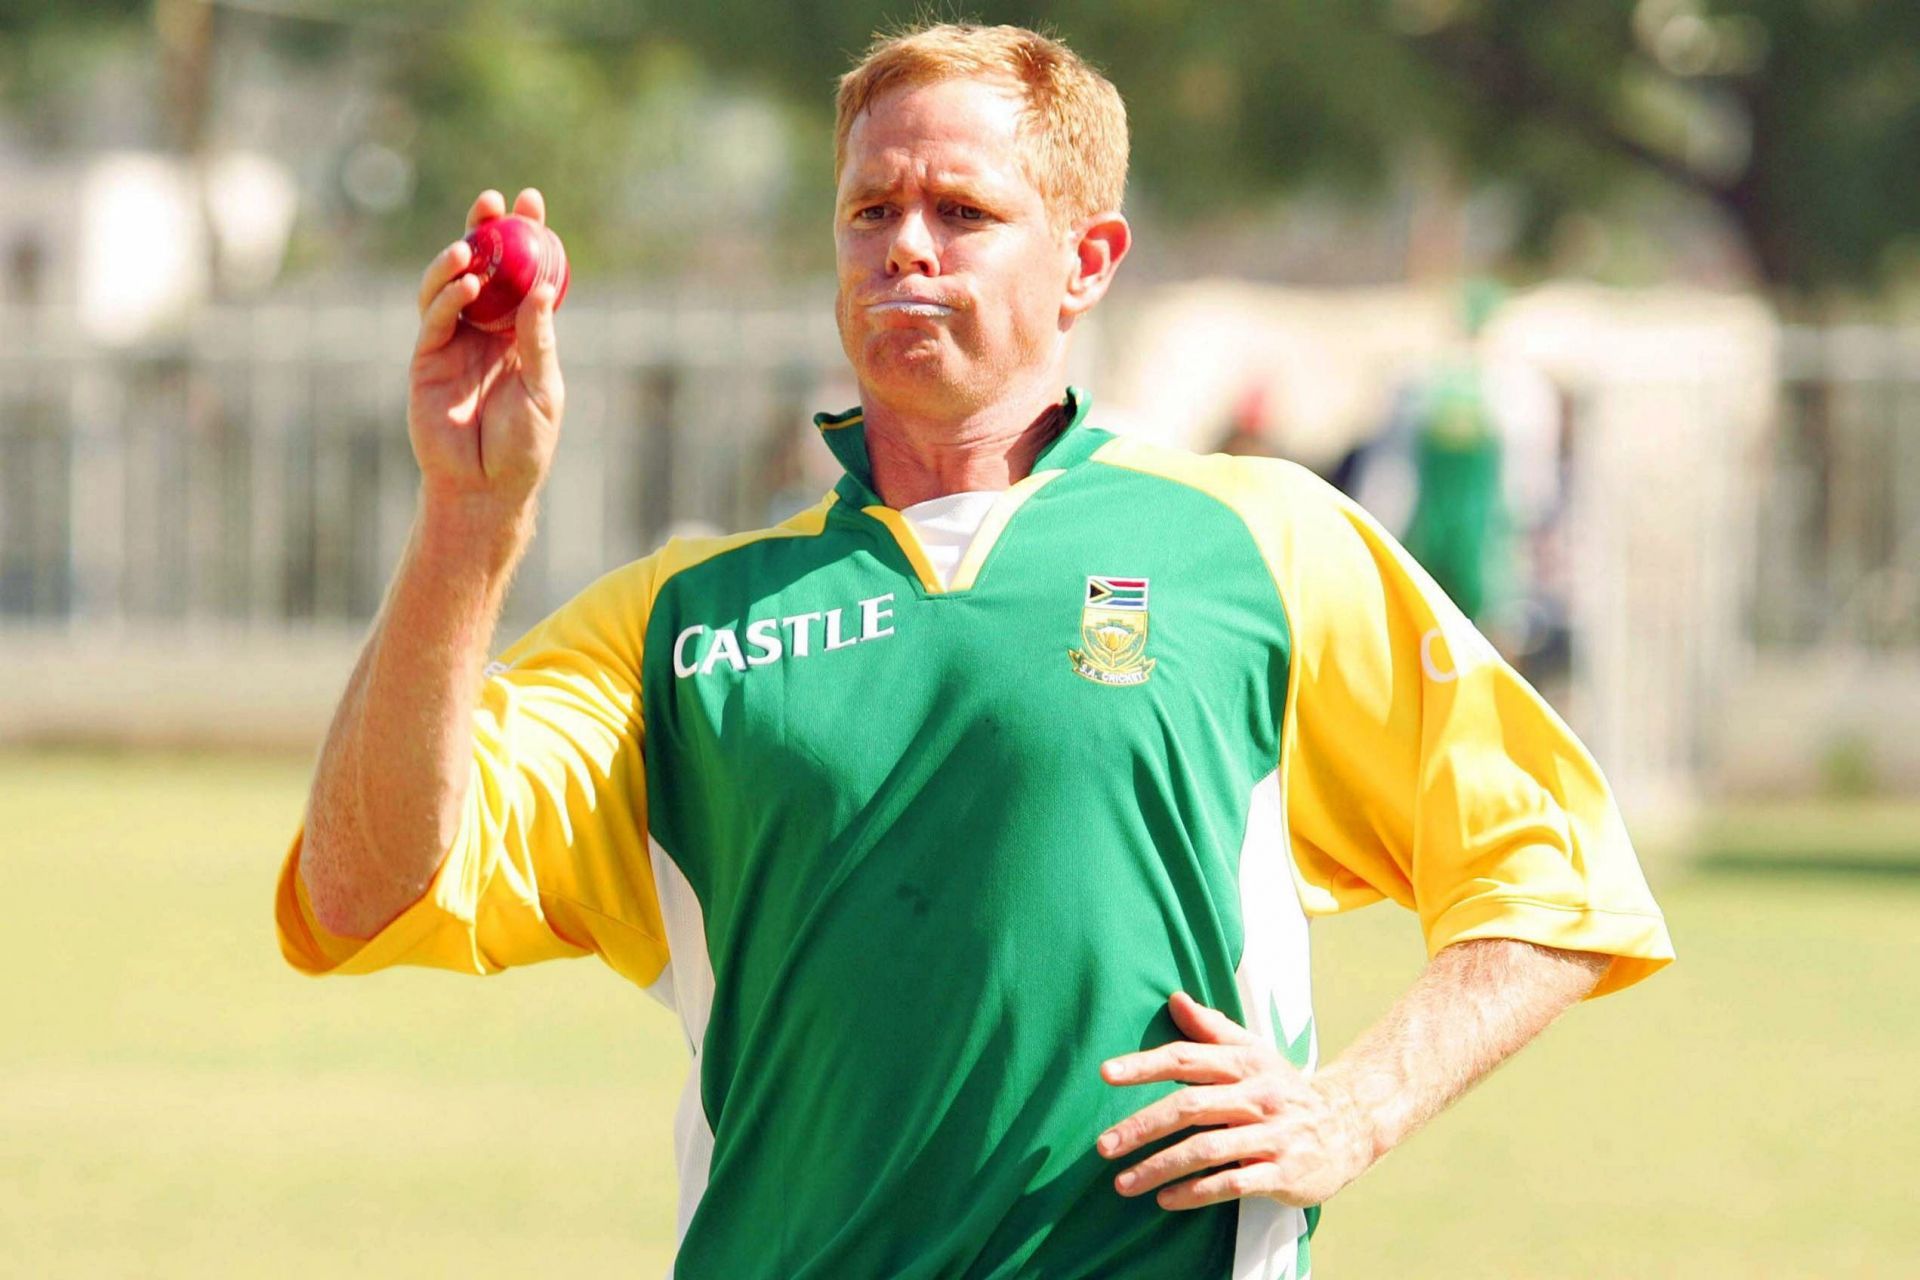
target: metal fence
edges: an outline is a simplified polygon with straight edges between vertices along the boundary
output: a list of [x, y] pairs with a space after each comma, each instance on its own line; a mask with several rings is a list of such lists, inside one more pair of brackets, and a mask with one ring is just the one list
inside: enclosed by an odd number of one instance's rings
[[[112, 636], [253, 636], [257, 653], [293, 652], [302, 637], [350, 636], [375, 612], [413, 516], [416, 473], [404, 429], [405, 367], [415, 325], [411, 308], [279, 304], [204, 312], [175, 340], [113, 351], [86, 342], [67, 314], [0, 312], [0, 643], [39, 636], [38, 656], [91, 646], [97, 662], [71, 677], [77, 687], [119, 664]], [[1745, 673], [1818, 653], [1920, 672], [1920, 330], [1788, 329], [1779, 336], [1777, 405], [1770, 428], [1731, 447], [1716, 433], [1728, 384], [1651, 379], [1588, 390], [1571, 517], [1573, 664], [1565, 705], [1625, 790], [1709, 773], [1727, 737], [1716, 733]], [[825, 489], [798, 464], [811, 411], [852, 402], [830, 310], [823, 296], [621, 305], [574, 298], [559, 318], [570, 395], [565, 434], [543, 506], [542, 528], [509, 602], [508, 630], [519, 630], [609, 568], [654, 548], [670, 529], [695, 520], [723, 530], [759, 526]], [[115, 714], [108, 705], [81, 732]]]
[[1863, 653], [1920, 656], [1920, 330], [1854, 326], [1828, 329], [1789, 329], [1783, 334], [1779, 415], [1760, 468], [1765, 478], [1759, 510], [1752, 635], [1757, 647], [1789, 650], [1838, 649]]
[[[209, 310], [176, 340], [106, 352], [86, 343], [66, 315], [42, 313], [0, 318], [0, 622], [126, 625], [204, 623], [270, 628], [364, 621], [374, 613], [412, 517], [416, 473], [405, 430], [405, 373], [416, 318], [408, 307], [283, 306]], [[559, 320], [570, 394], [566, 436], [543, 504], [543, 532], [516, 582], [510, 616], [536, 617], [608, 567], [650, 549], [674, 524], [697, 519], [728, 527], [759, 525], [784, 481], [777, 468], [842, 363], [828, 305], [783, 302], [745, 306], [566, 307]]]

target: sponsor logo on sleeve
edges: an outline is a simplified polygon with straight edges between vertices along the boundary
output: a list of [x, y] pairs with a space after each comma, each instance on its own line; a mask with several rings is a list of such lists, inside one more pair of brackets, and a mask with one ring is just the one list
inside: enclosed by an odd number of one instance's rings
[[1498, 661], [1497, 651], [1465, 618], [1459, 618], [1450, 625], [1432, 628], [1422, 635], [1420, 645], [1420, 657], [1425, 674], [1430, 681], [1440, 684], [1451, 683], [1479, 668]]

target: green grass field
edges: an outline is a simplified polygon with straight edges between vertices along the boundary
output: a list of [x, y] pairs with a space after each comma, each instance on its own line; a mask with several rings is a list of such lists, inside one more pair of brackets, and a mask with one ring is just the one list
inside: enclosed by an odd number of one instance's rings
[[[304, 762], [57, 754], [0, 756], [0, 1266], [24, 1276], [232, 1276], [662, 1274], [672, 1237], [671, 1109], [686, 1057], [672, 1019], [593, 963], [556, 964], [483, 982], [415, 971], [314, 983], [282, 967], [270, 929], [271, 880], [304, 795]], [[1682, 961], [1641, 988], [1581, 1009], [1331, 1205], [1315, 1247], [1316, 1274], [1327, 1277], [1528, 1277], [1910, 1276], [1920, 1269], [1920, 1226], [1910, 1206], [1920, 1158], [1920, 833], [1910, 811], [1855, 823], [1838, 811], [1814, 817], [1711, 827], [1705, 862], [1662, 861], [1653, 870]], [[1335, 1053], [1412, 977], [1421, 957], [1410, 917], [1382, 906], [1316, 926], [1317, 985], [1325, 1047]], [[1830, 841], [1851, 854], [1830, 873], [1806, 868]]]

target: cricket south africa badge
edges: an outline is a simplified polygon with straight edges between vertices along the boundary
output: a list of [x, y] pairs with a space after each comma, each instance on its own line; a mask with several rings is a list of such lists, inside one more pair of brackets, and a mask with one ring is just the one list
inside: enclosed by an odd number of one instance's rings
[[1144, 578], [1090, 577], [1086, 581], [1086, 595], [1081, 618], [1081, 637], [1084, 648], [1068, 650], [1075, 674], [1100, 684], [1124, 686], [1145, 683], [1156, 662], [1144, 654], [1148, 636], [1148, 580]]

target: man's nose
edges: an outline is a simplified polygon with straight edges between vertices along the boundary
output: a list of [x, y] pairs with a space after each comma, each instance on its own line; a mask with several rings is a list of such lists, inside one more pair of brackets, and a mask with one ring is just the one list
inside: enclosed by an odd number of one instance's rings
[[911, 274], [938, 275], [937, 250], [929, 227], [921, 213], [910, 211], [900, 218], [888, 252], [887, 273], [889, 277]]

